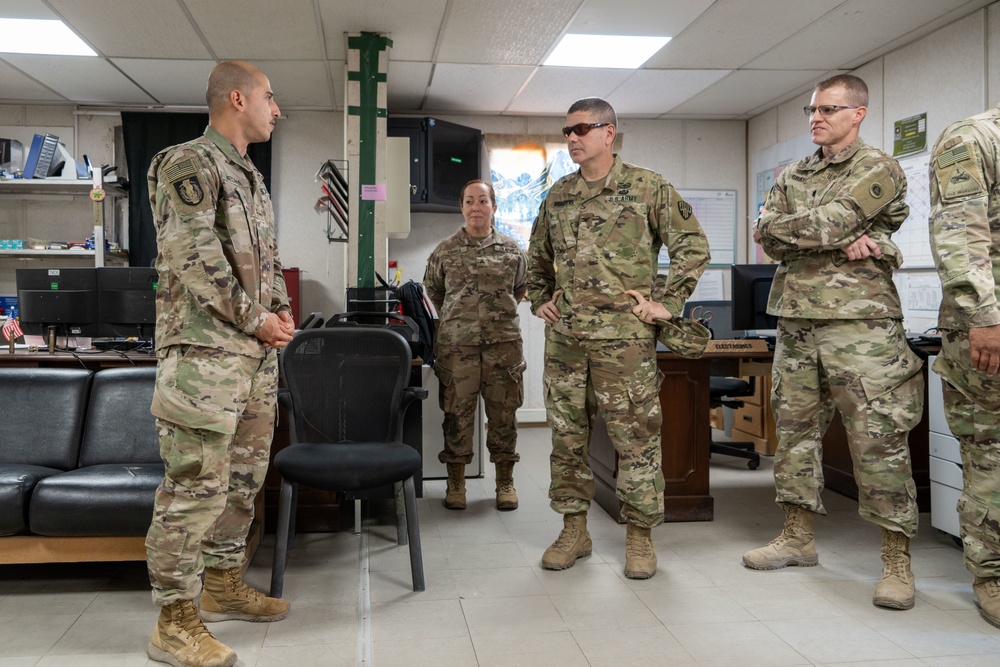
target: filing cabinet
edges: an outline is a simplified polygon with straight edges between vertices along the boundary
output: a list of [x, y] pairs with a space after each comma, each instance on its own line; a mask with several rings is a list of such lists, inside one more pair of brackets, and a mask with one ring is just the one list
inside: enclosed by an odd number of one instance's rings
[[959, 519], [956, 506], [963, 487], [962, 466], [958, 439], [951, 433], [944, 413], [942, 379], [931, 368], [936, 357], [931, 356], [927, 361], [928, 377], [927, 407], [929, 422], [930, 481], [931, 501], [931, 526], [955, 537], [959, 537]]

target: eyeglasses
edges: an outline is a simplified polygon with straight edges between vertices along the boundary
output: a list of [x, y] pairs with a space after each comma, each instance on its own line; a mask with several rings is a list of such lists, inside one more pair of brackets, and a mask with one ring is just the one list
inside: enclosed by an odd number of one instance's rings
[[569, 138], [572, 133], [574, 133], [579, 137], [587, 135], [591, 129], [611, 125], [610, 123], [603, 122], [599, 123], [581, 123], [571, 126], [566, 126], [561, 129], [564, 137]]
[[860, 106], [836, 105], [824, 105], [820, 106], [806, 106], [802, 108], [807, 117], [810, 117], [817, 112], [824, 117], [830, 116], [836, 112], [843, 109], [856, 109]]

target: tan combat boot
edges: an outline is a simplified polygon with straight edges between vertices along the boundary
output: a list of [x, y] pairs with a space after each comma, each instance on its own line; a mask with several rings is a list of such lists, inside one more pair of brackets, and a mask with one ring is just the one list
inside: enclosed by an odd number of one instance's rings
[[910, 566], [909, 538], [902, 533], [882, 528], [882, 544], [881, 555], [884, 565], [881, 579], [876, 586], [873, 601], [875, 606], [904, 610], [910, 609], [914, 606], [915, 588], [914, 578]]
[[562, 570], [572, 567], [577, 559], [591, 555], [592, 551], [592, 541], [587, 530], [587, 516], [585, 512], [563, 515], [564, 526], [557, 539], [543, 554], [541, 564], [544, 569], [557, 570]]
[[1000, 578], [983, 578], [976, 576], [973, 585], [974, 600], [982, 618], [995, 627], [1000, 628]]
[[655, 575], [657, 567], [657, 561], [651, 537], [651, 529], [647, 527], [641, 527], [630, 522], [627, 526], [626, 545], [626, 560], [624, 571], [626, 577], [632, 579], [649, 579]]
[[199, 617], [198, 609], [192, 600], [181, 600], [161, 608], [157, 624], [147, 649], [147, 655], [150, 659], [179, 667], [230, 667], [236, 663], [237, 655], [232, 649], [218, 641], [205, 627]]
[[783, 505], [786, 514], [783, 532], [766, 546], [746, 552], [743, 556], [743, 564], [749, 568], [761, 570], [780, 569], [790, 565], [797, 566], [816, 566], [818, 561], [813, 534], [814, 513], [798, 505]]
[[505, 461], [495, 463], [496, 473], [496, 502], [498, 510], [513, 510], [518, 508], [518, 500], [513, 482], [513, 473], [514, 461]]
[[245, 584], [242, 579], [239, 567], [226, 570], [206, 569], [204, 586], [200, 601], [200, 614], [203, 621], [214, 622], [232, 620], [241, 620], [255, 622], [270, 622], [282, 620], [288, 615], [290, 604], [286, 599], [268, 597]]
[[444, 500], [444, 506], [449, 509], [462, 510], [466, 509], [467, 503], [466, 497], [465, 464], [459, 463], [446, 463], [448, 475], [446, 496]]

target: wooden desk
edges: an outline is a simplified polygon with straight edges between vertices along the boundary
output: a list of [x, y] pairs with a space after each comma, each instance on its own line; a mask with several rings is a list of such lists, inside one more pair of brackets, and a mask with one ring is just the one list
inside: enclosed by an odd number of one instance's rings
[[[772, 352], [755, 353], [752, 358], [741, 352], [713, 352], [697, 360], [686, 359], [670, 352], [657, 352], [657, 364], [664, 377], [659, 394], [663, 417], [661, 432], [662, 466], [665, 483], [665, 521], [712, 521], [714, 514], [714, 502], [709, 489], [710, 395], [709, 385], [711, 373], [737, 376], [769, 374]], [[616, 495], [617, 455], [609, 440], [603, 419], [598, 412], [592, 429], [589, 453], [595, 480], [595, 501], [615, 518], [620, 520], [620, 504]]]
[[[697, 360], [685, 359], [669, 352], [657, 352], [657, 364], [664, 376], [659, 395], [663, 416], [661, 431], [662, 467], [665, 480], [665, 522], [713, 520], [714, 504], [709, 485], [710, 431], [709, 380], [711, 375], [746, 376], [769, 375], [773, 353], [754, 353], [750, 356], [737, 352], [713, 352]], [[595, 479], [595, 501], [616, 519], [620, 521], [620, 503], [616, 496], [617, 456], [609, 440], [605, 423], [599, 412], [595, 418], [589, 446], [590, 459]], [[857, 488], [853, 475], [853, 466], [840, 416], [836, 413], [823, 440], [823, 470], [827, 489], [857, 499]], [[930, 511], [930, 501], [928, 421], [925, 398], [924, 419], [911, 431], [909, 440], [918, 504], [921, 511]], [[749, 475], [761, 473], [746, 470]]]
[[72, 368], [81, 367], [96, 371], [100, 369], [135, 365], [153, 365], [157, 362], [155, 354], [136, 353], [96, 352], [56, 352], [50, 355], [45, 347], [34, 353], [19, 348], [12, 356], [5, 344], [0, 351], [0, 366], [34, 367], [41, 368]]

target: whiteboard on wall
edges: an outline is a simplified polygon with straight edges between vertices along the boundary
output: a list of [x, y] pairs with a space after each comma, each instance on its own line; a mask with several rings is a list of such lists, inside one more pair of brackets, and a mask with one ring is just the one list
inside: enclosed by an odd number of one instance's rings
[[[678, 189], [678, 193], [690, 205], [695, 216], [700, 223], [707, 237], [711, 254], [711, 266], [729, 266], [735, 263], [736, 256], [737, 190], [707, 189]], [[660, 252], [658, 261], [661, 266], [669, 266], [669, 255], [665, 245]]]
[[903, 258], [902, 268], [934, 268], [934, 262], [929, 239], [930, 193], [929, 184], [929, 168], [930, 152], [924, 153], [898, 160], [906, 176], [908, 187], [906, 201], [909, 207], [909, 215], [892, 237], [902, 252]]

